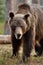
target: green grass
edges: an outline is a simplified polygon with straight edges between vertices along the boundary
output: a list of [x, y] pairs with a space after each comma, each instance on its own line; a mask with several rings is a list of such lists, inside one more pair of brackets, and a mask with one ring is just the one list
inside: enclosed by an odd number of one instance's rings
[[11, 58], [12, 52], [12, 45], [11, 44], [7, 44], [3, 45], [5, 44], [1, 45], [0, 43], [0, 65], [43, 65], [43, 56], [39, 57], [31, 57], [29, 61], [28, 59], [28, 62], [25, 63], [21, 62], [23, 63], [18, 62], [20, 61], [20, 58], [15, 57]]
[[4, 22], [0, 22], [0, 34], [4, 34]]

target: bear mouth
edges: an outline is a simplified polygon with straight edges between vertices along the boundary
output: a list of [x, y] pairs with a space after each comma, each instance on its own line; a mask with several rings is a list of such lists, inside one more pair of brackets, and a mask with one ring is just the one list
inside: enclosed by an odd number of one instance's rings
[[15, 38], [19, 40], [22, 38], [22, 35], [16, 35], [15, 33]]

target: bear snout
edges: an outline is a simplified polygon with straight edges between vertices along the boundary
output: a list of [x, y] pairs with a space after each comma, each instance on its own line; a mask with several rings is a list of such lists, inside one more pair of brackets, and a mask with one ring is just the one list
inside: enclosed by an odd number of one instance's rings
[[16, 39], [21, 39], [22, 38], [22, 34], [15, 34]]
[[21, 34], [17, 34], [17, 37], [20, 38]]
[[23, 34], [22, 29], [19, 27], [17, 27], [15, 31], [15, 35], [16, 39], [21, 39]]

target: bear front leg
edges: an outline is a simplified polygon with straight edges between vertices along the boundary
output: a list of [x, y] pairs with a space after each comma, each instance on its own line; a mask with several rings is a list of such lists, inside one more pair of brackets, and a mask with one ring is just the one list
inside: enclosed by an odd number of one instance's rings
[[30, 55], [32, 48], [31, 36], [30, 33], [31, 35], [31, 30], [30, 30], [24, 35], [24, 39], [23, 50], [23, 61], [25, 61], [29, 56], [30, 58]]
[[[33, 22], [32, 23], [30, 30], [31, 30], [30, 37], [30, 41], [29, 39], [30, 42], [28, 43], [31, 43], [31, 48], [32, 46], [31, 53], [30, 55], [33, 55], [33, 56], [36, 55], [35, 50], [35, 42], [36, 30], [36, 26], [35, 21]], [[35, 54], [33, 54], [33, 53], [34, 53]]]
[[23, 54], [24, 52], [23, 56], [23, 60], [25, 60], [25, 58], [28, 58], [31, 54], [31, 53], [33, 50], [33, 48], [35, 52], [35, 28], [33, 27], [31, 27], [29, 31], [24, 35], [24, 39], [23, 50]]
[[13, 55], [11, 56], [17, 56], [21, 43], [21, 40], [17, 40], [14, 35], [13, 33], [11, 36], [12, 47], [13, 51]]

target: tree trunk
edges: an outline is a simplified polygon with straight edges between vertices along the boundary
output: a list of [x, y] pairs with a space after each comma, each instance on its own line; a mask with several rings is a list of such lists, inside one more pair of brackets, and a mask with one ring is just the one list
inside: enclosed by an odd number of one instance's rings
[[6, 6], [6, 10], [5, 17], [5, 26], [4, 30], [5, 30], [4, 34], [10, 34], [10, 31], [8, 23], [9, 17], [9, 11], [13, 11], [13, 13], [16, 9], [17, 4], [16, 6], [17, 1], [15, 0], [6, 0], [6, 4], [5, 2]]
[[43, 0], [39, 1], [41, 2], [41, 5], [43, 5]]
[[5, 28], [4, 32], [5, 30], [4, 34], [10, 34], [10, 30], [8, 25], [8, 21], [9, 17], [8, 16], [9, 12], [11, 9], [11, 0], [6, 0], [5, 5], [6, 3], [6, 7], [5, 16], [5, 26], [4, 30]]
[[32, 0], [32, 3], [35, 4], [40, 4], [40, 0]]
[[11, 43], [11, 35], [0, 35], [0, 44], [6, 44]]

